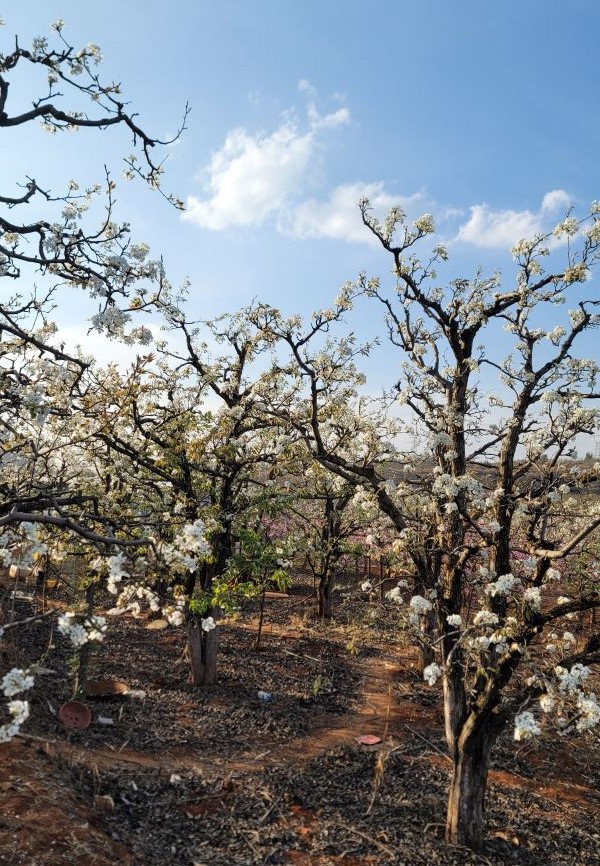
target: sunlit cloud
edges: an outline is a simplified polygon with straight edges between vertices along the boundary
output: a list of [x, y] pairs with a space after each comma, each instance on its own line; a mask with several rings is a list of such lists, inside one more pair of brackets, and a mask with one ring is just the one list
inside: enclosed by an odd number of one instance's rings
[[551, 230], [551, 219], [563, 214], [572, 203], [572, 198], [565, 190], [557, 189], [544, 194], [539, 210], [533, 211], [528, 209], [519, 211], [509, 209], [493, 211], [486, 203], [470, 206], [470, 218], [460, 227], [454, 241], [462, 241], [482, 248], [511, 248], [518, 240]]
[[187, 209], [182, 218], [203, 228], [220, 231], [235, 227], [256, 227], [279, 215], [301, 197], [309, 186], [318, 162], [321, 139], [329, 130], [350, 123], [350, 112], [344, 107], [325, 115], [318, 113], [312, 87], [308, 82], [301, 82], [300, 89], [308, 95], [307, 120], [302, 124], [292, 115], [288, 115], [274, 131], [252, 133], [242, 127], [229, 132], [222, 147], [214, 153], [204, 173], [206, 194], [202, 197], [192, 195], [187, 198]]
[[281, 226], [282, 230], [292, 236], [303, 239], [310, 238], [326, 238], [340, 240], [351, 243], [378, 245], [376, 238], [363, 224], [358, 204], [361, 198], [367, 197], [376, 213], [385, 215], [391, 207], [398, 205], [410, 216], [418, 216], [424, 208], [425, 197], [421, 192], [408, 197], [395, 195], [386, 190], [382, 181], [372, 183], [357, 183], [341, 185], [334, 189], [325, 200], [310, 199], [297, 206], [286, 225]]

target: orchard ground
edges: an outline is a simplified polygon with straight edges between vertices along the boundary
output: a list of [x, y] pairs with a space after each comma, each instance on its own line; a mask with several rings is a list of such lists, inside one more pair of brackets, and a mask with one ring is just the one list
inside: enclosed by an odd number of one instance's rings
[[[440, 693], [418, 677], [416, 652], [404, 643], [394, 606], [365, 595], [354, 577], [337, 592], [334, 622], [318, 622], [310, 580], [299, 574], [288, 596], [274, 594], [265, 601], [265, 619], [259, 650], [255, 649], [258, 617], [257, 601], [246, 605], [240, 616], [223, 624], [220, 636], [218, 685], [205, 691], [188, 686], [183, 630], [157, 627], [148, 617], [111, 617], [107, 637], [91, 658], [88, 680], [111, 679], [125, 682], [133, 694], [87, 701], [94, 717], [88, 730], [69, 734], [58, 721], [57, 712], [72, 690], [68, 641], [50, 632], [50, 618], [4, 635], [2, 669], [10, 668], [16, 659], [34, 661], [52, 644], [43, 662], [48, 672], [38, 677], [31, 702], [31, 716], [18, 739], [0, 747], [0, 865], [55, 866], [59, 864], [151, 866], [277, 864], [296, 866], [375, 866], [379, 864], [529, 864], [533, 866], [600, 865], [600, 750], [595, 733], [574, 742], [542, 736], [539, 740], [516, 744], [507, 733], [496, 749], [487, 802], [488, 838], [481, 854], [445, 846], [443, 833], [450, 762], [446, 756]], [[43, 597], [24, 587], [31, 599], [4, 597], [5, 608], [22, 617], [42, 608], [63, 610], [69, 600], [60, 588]], [[357, 741], [364, 733], [381, 737], [381, 744], [366, 747]], [[258, 690], [273, 693], [272, 702], [260, 702]]]

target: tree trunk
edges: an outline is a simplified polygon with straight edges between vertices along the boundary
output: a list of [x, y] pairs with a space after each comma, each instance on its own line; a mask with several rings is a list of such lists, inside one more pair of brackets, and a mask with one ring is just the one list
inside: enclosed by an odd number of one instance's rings
[[327, 574], [322, 574], [319, 581], [318, 592], [318, 617], [324, 619], [332, 619], [332, 613], [333, 580]]
[[263, 573], [262, 580], [262, 589], [260, 599], [259, 620], [256, 637], [254, 645], [254, 648], [257, 652], [260, 648], [260, 644], [264, 617], [266, 590], [266, 575]]
[[465, 743], [460, 741], [454, 755], [454, 765], [448, 800], [446, 828], [446, 840], [449, 844], [467, 847], [475, 851], [480, 851], [485, 831], [484, 804], [490, 757], [494, 737], [491, 731], [482, 730], [477, 734], [471, 735]]
[[419, 617], [419, 630], [421, 637], [419, 644], [419, 659], [421, 668], [420, 672], [423, 673], [424, 669], [435, 660], [436, 656], [433, 646], [431, 644], [432, 637], [436, 624], [434, 611], [430, 610]]
[[196, 686], [209, 686], [216, 684], [217, 674], [217, 660], [218, 626], [208, 632], [203, 630], [201, 624], [202, 616], [188, 613], [187, 626], [187, 635], [188, 641], [187, 646], [188, 660], [190, 668], [190, 684]]

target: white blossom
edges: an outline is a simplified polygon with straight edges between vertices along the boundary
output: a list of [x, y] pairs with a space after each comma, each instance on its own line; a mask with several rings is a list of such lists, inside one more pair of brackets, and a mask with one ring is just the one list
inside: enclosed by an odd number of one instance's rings
[[554, 672], [558, 679], [559, 683], [559, 691], [568, 693], [577, 691], [582, 683], [590, 676], [590, 668], [578, 662], [573, 665], [569, 671], [561, 666], [556, 666]]
[[473, 621], [474, 625], [494, 625], [498, 624], [499, 620], [498, 615], [495, 613], [486, 609], [482, 609], [475, 614]]
[[421, 232], [426, 234], [430, 234], [435, 232], [435, 224], [433, 216], [430, 214], [424, 214], [417, 219], [414, 224], [417, 229]]
[[490, 582], [485, 588], [485, 592], [492, 597], [499, 595], [508, 595], [516, 586], [520, 585], [520, 580], [511, 573], [498, 576], [494, 582]]
[[578, 731], [583, 731], [591, 729], [600, 723], [600, 707], [596, 694], [590, 693], [588, 694], [580, 694], [577, 698], [577, 709], [579, 713], [576, 723], [576, 727]]
[[401, 593], [400, 587], [397, 586], [386, 592], [386, 598], [398, 604], [402, 603], [403, 599]]
[[29, 704], [27, 701], [19, 700], [9, 701], [8, 708], [10, 713], [13, 718], [13, 723], [20, 727], [29, 716]]
[[541, 606], [541, 592], [539, 587], [529, 587], [524, 591], [523, 598], [526, 604], [535, 610], [540, 610]]
[[29, 674], [28, 670], [24, 670], [19, 668], [12, 668], [9, 672], [5, 674], [0, 683], [0, 687], [6, 697], [11, 697], [23, 691], [30, 689], [34, 684], [34, 678]]
[[201, 626], [203, 631], [207, 632], [211, 631], [216, 628], [216, 623], [213, 617], [209, 616], [201, 620]]
[[162, 612], [171, 626], [176, 627], [183, 625], [185, 618], [184, 612], [181, 606], [167, 606], [162, 609]]
[[67, 612], [58, 618], [57, 627], [60, 633], [68, 637], [72, 644], [76, 647], [80, 647], [91, 641], [101, 642], [104, 638], [106, 629], [106, 621], [104, 617], [92, 615], [79, 615], [72, 612]]
[[517, 715], [515, 719], [514, 739], [518, 741], [524, 740], [541, 733], [541, 729], [539, 724], [531, 712], [525, 711]]
[[420, 595], [416, 595], [411, 598], [410, 602], [410, 606], [416, 614], [424, 614], [432, 609], [432, 605], [430, 601]]
[[430, 685], [434, 685], [437, 680], [441, 674], [442, 670], [437, 663], [433, 662], [424, 668], [423, 673], [424, 680]]

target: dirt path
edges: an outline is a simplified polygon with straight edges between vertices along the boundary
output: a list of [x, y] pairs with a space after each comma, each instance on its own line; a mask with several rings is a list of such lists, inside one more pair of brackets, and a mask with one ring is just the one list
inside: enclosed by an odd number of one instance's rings
[[[388, 837], [407, 847], [406, 864], [450, 864], [483, 862], [455, 854], [433, 836], [441, 826], [449, 763], [444, 753], [439, 696], [416, 676], [411, 651], [392, 642], [363, 643], [359, 658], [349, 652], [343, 631], [295, 628], [285, 621], [265, 624], [263, 653], [251, 653], [254, 620], [233, 624], [224, 639], [222, 682], [211, 692], [201, 693], [184, 686], [177, 633], [149, 634], [142, 624], [119, 622], [121, 644], [108, 646], [101, 673], [128, 679], [136, 673], [124, 662], [114, 665], [135, 647], [137, 668], [146, 678], [134, 684], [148, 689], [147, 705], [127, 702], [107, 708], [116, 718], [112, 729], [98, 725], [71, 741], [53, 725], [48, 736], [26, 736], [0, 747], [0, 866], [148, 866], [191, 866], [190, 851], [212, 845], [210, 856], [198, 854], [197, 863], [230, 866], [268, 862], [306, 866], [370, 866], [394, 862]], [[562, 844], [561, 827], [577, 824], [578, 839], [587, 839], [586, 859], [557, 859], [552, 863], [596, 864], [593, 843], [584, 835], [600, 816], [596, 756], [582, 775], [582, 751], [560, 742], [512, 761], [511, 743], [490, 775], [492, 804], [499, 803], [492, 837], [513, 846], [518, 834], [504, 826], [521, 827], [532, 852], [546, 820], [554, 821], [557, 851]], [[255, 691], [265, 685], [276, 692], [274, 703], [261, 709]], [[504, 852], [510, 861], [547, 866], [548, 860], [528, 859], [511, 848]], [[356, 740], [365, 733], [381, 737], [381, 744], [364, 748]], [[317, 694], [320, 681], [330, 680], [331, 694]], [[222, 840], [228, 833], [238, 847], [231, 853]], [[260, 842], [270, 826], [272, 848]], [[366, 807], [377, 795], [372, 823]], [[494, 856], [485, 863], [509, 862]]]
[[326, 714], [315, 716], [313, 729], [309, 735], [271, 749], [258, 748], [252, 753], [222, 759], [209, 754], [202, 756], [183, 747], [146, 752], [125, 748], [119, 749], [82, 747], [64, 740], [23, 736], [9, 744], [0, 746], [2, 769], [0, 776], [0, 863], [53, 866], [77, 860], [78, 866], [107, 866], [116, 862], [126, 864], [133, 862], [133, 855], [103, 832], [97, 825], [98, 813], [111, 806], [100, 799], [91, 810], [83, 805], [56, 775], [56, 761], [66, 762], [74, 771], [84, 768], [98, 774], [136, 768], [157, 770], [166, 775], [185, 773], [200, 775], [217, 771], [230, 777], [255, 773], [264, 774], [267, 767], [280, 767], [286, 763], [300, 764], [342, 745], [354, 744], [361, 734], [377, 734], [383, 740], [407, 734], [404, 725], [423, 719], [423, 707], [400, 695], [396, 686], [399, 667], [394, 659], [372, 660], [352, 662], [362, 677], [363, 703], [356, 711], [334, 720]]

